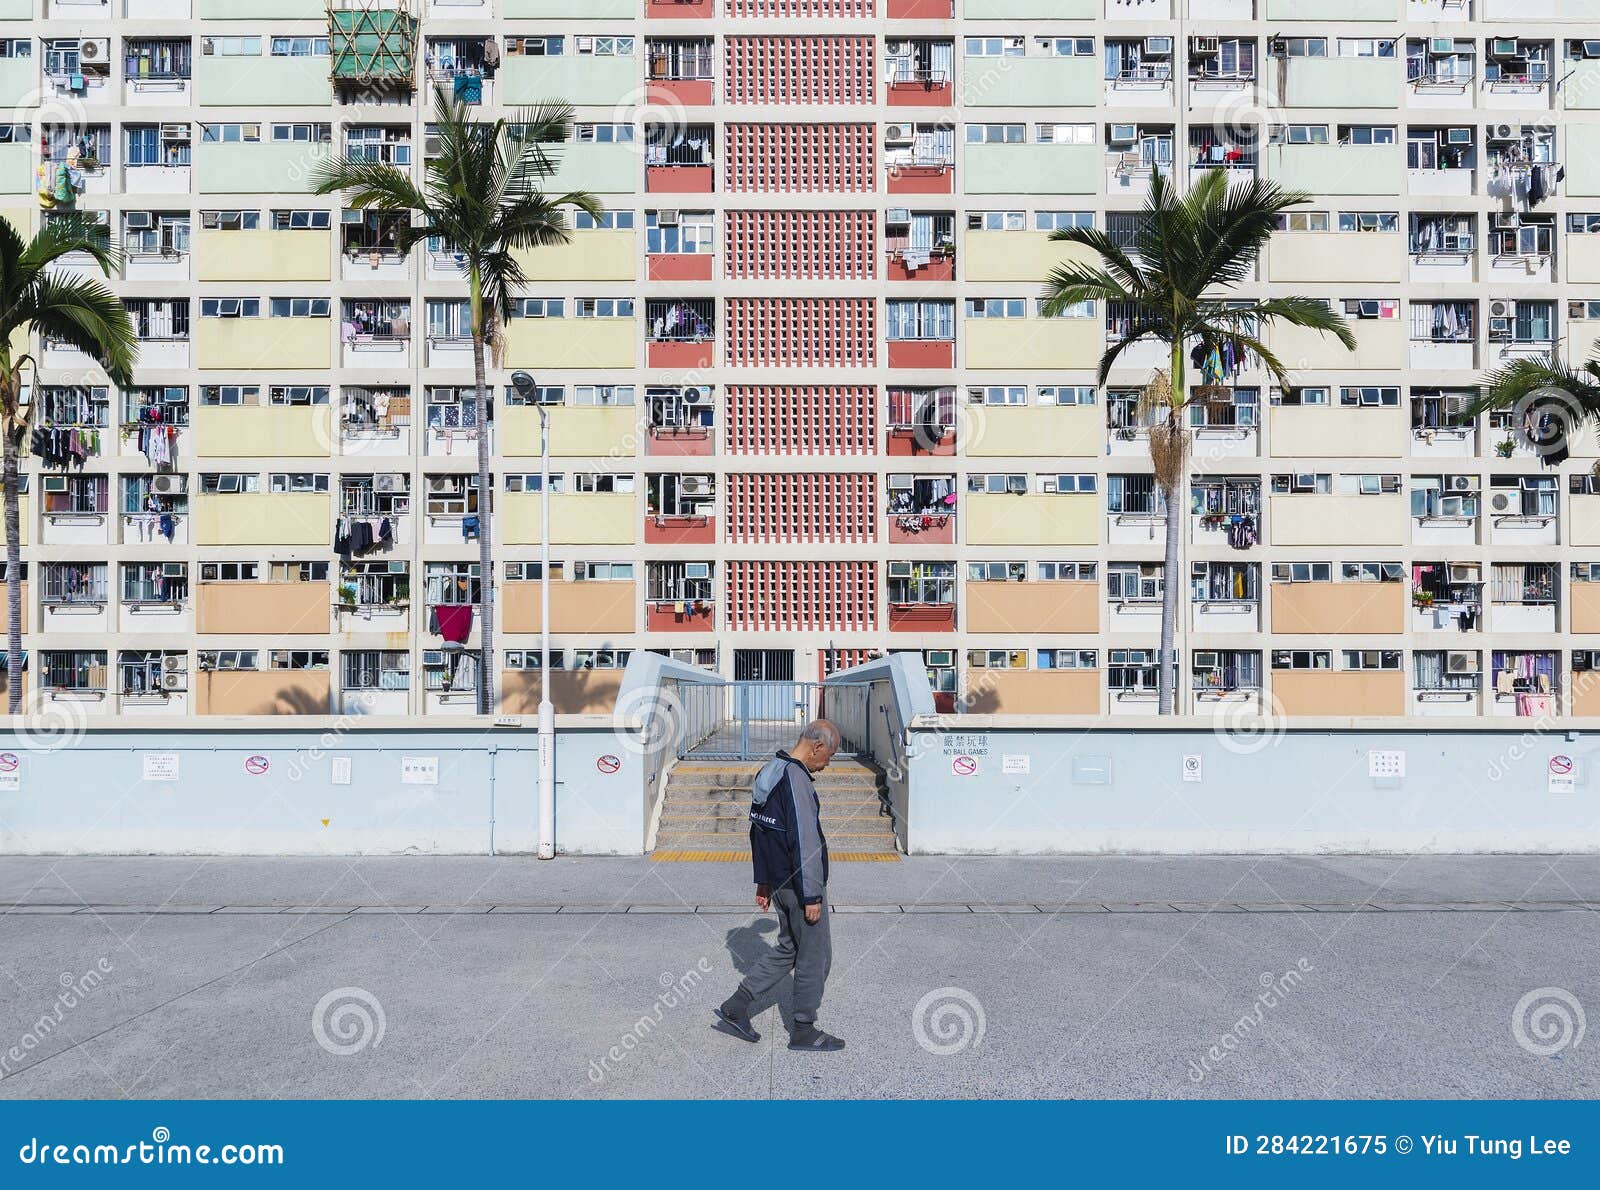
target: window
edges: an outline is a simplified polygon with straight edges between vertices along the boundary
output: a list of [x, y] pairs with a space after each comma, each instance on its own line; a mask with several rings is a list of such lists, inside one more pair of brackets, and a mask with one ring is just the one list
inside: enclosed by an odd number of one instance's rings
[[409, 689], [410, 655], [404, 650], [346, 650], [341, 655], [341, 683], [344, 690], [373, 690], [404, 691]]
[[1152, 475], [1112, 475], [1108, 477], [1107, 494], [1107, 510], [1114, 515], [1130, 515], [1147, 516], [1160, 514], [1164, 508], [1164, 501]]
[[678, 212], [673, 218], [669, 212], [646, 211], [646, 249], [649, 254], [701, 254], [713, 251], [715, 240], [715, 215], [710, 212]]
[[276, 583], [294, 583], [327, 582], [330, 564], [323, 561], [296, 561], [294, 562], [274, 562], [270, 564], [269, 581]]
[[1341, 387], [1340, 392], [1340, 405], [1344, 407], [1383, 408], [1397, 408], [1399, 404], [1399, 391], [1398, 387], [1376, 386], [1364, 386], [1362, 387]]
[[1276, 583], [1297, 582], [1332, 582], [1332, 564], [1327, 562], [1272, 563], [1272, 581]]
[[426, 477], [427, 492], [425, 510], [429, 517], [456, 517], [476, 513], [479, 508], [479, 494], [476, 475], [437, 475]]
[[426, 569], [426, 600], [429, 605], [474, 605], [480, 601], [479, 567], [477, 563], [459, 562], [429, 562]]
[[518, 317], [539, 318], [565, 318], [565, 300], [557, 298], [522, 298], [517, 300], [517, 313]]
[[1089, 124], [1040, 123], [1035, 128], [1035, 142], [1042, 144], [1092, 145], [1096, 142], [1094, 126]]
[[1332, 670], [1331, 650], [1273, 650], [1271, 658], [1271, 665], [1274, 670]]
[[1041, 581], [1096, 581], [1099, 564], [1091, 562], [1051, 562], [1036, 563], [1036, 580]]
[[1328, 127], [1324, 125], [1298, 124], [1272, 125], [1269, 129], [1269, 142], [1278, 144], [1299, 145], [1327, 145], [1329, 141]]
[[260, 564], [253, 562], [220, 561], [216, 562], [201, 562], [200, 567], [200, 581], [204, 583], [211, 582], [257, 582], [260, 577]]
[[224, 123], [222, 124], [205, 124], [201, 126], [201, 138], [203, 143], [255, 143], [261, 141], [261, 125], [257, 123]]
[[125, 696], [155, 695], [186, 690], [187, 686], [187, 657], [184, 653], [153, 651], [123, 651], [118, 654], [118, 691]]
[[1398, 212], [1338, 212], [1338, 229], [1342, 232], [1395, 232], [1399, 231]]
[[1498, 604], [1523, 604], [1527, 605], [1554, 604], [1556, 600], [1559, 571], [1554, 563], [1512, 563], [1492, 565], [1491, 570], [1491, 601]]
[[325, 493], [329, 491], [329, 476], [325, 473], [272, 473], [269, 478], [269, 491], [276, 493]]
[[253, 671], [259, 668], [257, 650], [201, 650], [198, 654], [198, 668], [202, 671]]
[[1259, 598], [1259, 567], [1253, 563], [1223, 562], [1198, 562], [1191, 564], [1191, 595], [1194, 600], [1204, 602], [1256, 602]]
[[1036, 667], [1041, 670], [1075, 669], [1086, 670], [1098, 669], [1098, 652], [1094, 650], [1084, 650], [1064, 648], [1037, 649], [1036, 658]]
[[1353, 145], [1391, 145], [1396, 143], [1396, 128], [1392, 126], [1358, 125], [1341, 125], [1338, 129], [1338, 139], [1340, 144]]
[[1346, 671], [1399, 671], [1402, 667], [1400, 650], [1350, 650], [1341, 650], [1341, 668]]
[[239, 56], [261, 56], [262, 40], [260, 36], [207, 36], [201, 38], [202, 56], [232, 57]]
[[1329, 212], [1324, 211], [1289, 211], [1278, 216], [1278, 230], [1293, 232], [1327, 232], [1330, 228]]
[[42, 603], [50, 606], [73, 605], [104, 605], [108, 599], [107, 583], [108, 567], [106, 563], [75, 563], [46, 563], [42, 566], [43, 576]]
[[1107, 685], [1109, 690], [1124, 693], [1153, 693], [1157, 691], [1159, 682], [1157, 652], [1151, 649], [1108, 650]]
[[947, 300], [891, 300], [887, 304], [887, 336], [890, 341], [952, 341], [954, 337], [954, 302]]
[[1161, 600], [1164, 588], [1164, 566], [1160, 563], [1108, 563], [1105, 568], [1107, 580], [1107, 599], [1113, 603], [1153, 602]]
[[967, 578], [969, 582], [1024, 582], [1027, 577], [1027, 562], [970, 562], [967, 566]]
[[980, 474], [968, 475], [967, 488], [969, 492], [993, 494], [1025, 494], [1029, 491], [1027, 474], [1007, 473]]
[[288, 123], [271, 125], [271, 140], [280, 143], [325, 143], [331, 141], [331, 124], [300, 123]]
[[47, 689], [92, 694], [102, 694], [108, 689], [107, 652], [90, 650], [48, 650], [41, 653], [42, 682]]
[[1021, 231], [1026, 229], [1025, 211], [1009, 211], [968, 212], [967, 225], [969, 230], [999, 231]]
[[273, 210], [272, 215], [272, 230], [330, 229], [331, 224], [331, 212], [327, 210]]
[[952, 605], [955, 601], [954, 564], [949, 562], [892, 561], [887, 564], [888, 586], [888, 597], [891, 604], [908, 605]]
[[310, 385], [288, 386], [279, 385], [270, 387], [269, 404], [276, 406], [294, 407], [327, 405], [329, 401], [329, 387], [324, 385]]
[[270, 668], [274, 670], [287, 670], [304, 671], [329, 669], [329, 650], [292, 650], [280, 649], [271, 651]]
[[1092, 386], [1067, 386], [1045, 385], [1037, 389], [1037, 404], [1059, 406], [1093, 406], [1096, 400], [1096, 389]]
[[271, 298], [269, 305], [269, 316], [277, 318], [285, 317], [302, 318], [327, 318], [330, 314], [330, 298]]
[[632, 299], [624, 298], [594, 298], [592, 299], [576, 299], [574, 303], [574, 316], [578, 318], [607, 319], [633, 318], [634, 314], [634, 303]]
[[1045, 494], [1091, 494], [1097, 491], [1098, 479], [1094, 474], [1052, 474], [1038, 476], [1036, 482], [1036, 491]]
[[1037, 211], [1034, 216], [1034, 230], [1051, 232], [1070, 229], [1091, 229], [1094, 225], [1093, 213], [1086, 211]]
[[207, 385], [201, 387], [201, 405], [206, 406], [239, 406], [259, 404], [260, 387], [256, 385]]
[[965, 304], [965, 314], [968, 319], [1020, 319], [1026, 317], [1028, 301], [1024, 298], [1005, 298], [975, 299], [968, 298]]
[[1020, 144], [1025, 142], [1025, 124], [980, 124], [967, 124], [965, 132], [966, 144]]
[[270, 45], [270, 55], [276, 57], [326, 57], [330, 55], [329, 37], [323, 36], [273, 36]]
[[579, 472], [574, 477], [573, 491], [580, 493], [612, 493], [625, 494], [634, 492], [636, 477], [631, 474], [609, 474], [586, 472]]
[[201, 214], [202, 228], [208, 230], [255, 230], [259, 228], [260, 215], [259, 211], [232, 210], [203, 210]]
[[1028, 665], [1028, 652], [1024, 649], [976, 649], [967, 651], [967, 664], [970, 669], [1026, 669]]

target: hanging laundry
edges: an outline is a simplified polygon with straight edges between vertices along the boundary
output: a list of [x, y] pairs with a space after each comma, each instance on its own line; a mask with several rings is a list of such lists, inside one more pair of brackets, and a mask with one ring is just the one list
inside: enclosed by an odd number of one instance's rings
[[469, 638], [472, 626], [474, 609], [472, 604], [450, 604], [435, 606], [433, 614], [435, 630], [446, 642], [463, 643]]

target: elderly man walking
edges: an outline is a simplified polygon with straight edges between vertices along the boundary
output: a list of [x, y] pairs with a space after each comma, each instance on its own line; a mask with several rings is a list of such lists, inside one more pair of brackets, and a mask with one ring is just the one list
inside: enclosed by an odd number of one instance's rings
[[831, 722], [819, 719], [806, 726], [792, 752], [778, 751], [757, 776], [753, 786], [750, 833], [757, 906], [763, 913], [771, 906], [779, 918], [779, 941], [751, 969], [734, 993], [715, 1012], [727, 1032], [754, 1043], [761, 1039], [751, 1023], [750, 1011], [753, 1001], [793, 972], [793, 1025], [789, 1050], [830, 1052], [844, 1048], [844, 1041], [817, 1028], [816, 1018], [831, 965], [830, 916], [826, 898], [828, 851], [820, 820], [820, 800], [810, 774], [824, 770], [840, 747], [840, 734]]

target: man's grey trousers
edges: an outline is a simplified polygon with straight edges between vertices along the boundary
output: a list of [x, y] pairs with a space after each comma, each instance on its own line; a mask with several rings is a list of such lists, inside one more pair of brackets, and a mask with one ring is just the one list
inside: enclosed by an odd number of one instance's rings
[[792, 1019], [798, 1024], [814, 1023], [831, 966], [830, 910], [825, 896], [819, 921], [812, 925], [805, 920], [803, 906], [797, 894], [789, 889], [779, 889], [772, 895], [772, 906], [779, 920], [779, 935], [776, 945], [760, 958], [741, 983], [741, 989], [753, 999], [770, 990], [792, 971], [794, 978]]

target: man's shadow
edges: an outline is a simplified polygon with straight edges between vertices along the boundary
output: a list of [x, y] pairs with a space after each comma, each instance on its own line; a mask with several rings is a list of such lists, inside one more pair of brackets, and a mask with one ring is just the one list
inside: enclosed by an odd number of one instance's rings
[[[769, 916], [762, 916], [750, 923], [730, 929], [726, 935], [725, 944], [736, 969], [743, 978], [771, 949], [761, 937], [762, 933], [774, 933], [778, 923]], [[792, 1008], [792, 977], [780, 981], [774, 988], [754, 999], [748, 1012], [752, 1019], [774, 1004], [778, 1007], [781, 1022], [786, 1031], [793, 1033]]]

